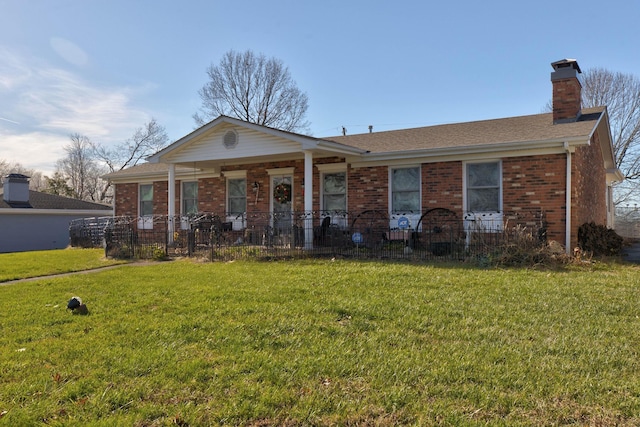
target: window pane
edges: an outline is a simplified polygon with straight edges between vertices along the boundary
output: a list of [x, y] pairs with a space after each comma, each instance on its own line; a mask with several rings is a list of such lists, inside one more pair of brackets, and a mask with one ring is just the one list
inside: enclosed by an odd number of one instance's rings
[[411, 168], [409, 169], [394, 169], [392, 175], [392, 187], [393, 191], [418, 191], [420, 187], [419, 174], [419, 168]]
[[328, 174], [324, 175], [324, 192], [327, 194], [335, 194], [337, 193], [342, 194], [346, 194], [346, 173], [338, 173], [334, 174]]
[[140, 200], [143, 201], [152, 201], [153, 199], [153, 187], [150, 183], [149, 185], [141, 185], [140, 188]]
[[498, 163], [492, 162], [493, 163], [467, 164], [468, 176], [468, 185], [470, 188], [477, 187], [495, 187], [499, 186], [499, 172]]
[[393, 205], [393, 212], [406, 211], [412, 211], [417, 212], [420, 208], [419, 192], [394, 192], [392, 201]]
[[153, 207], [152, 202], [141, 202], [140, 212], [140, 216], [149, 216], [153, 215]]
[[184, 215], [195, 214], [198, 212], [197, 200], [191, 199], [187, 199], [183, 201], [183, 213]]
[[197, 197], [197, 182], [186, 182], [184, 183], [183, 184], [183, 198], [186, 199], [196, 199]]
[[346, 199], [345, 195], [325, 195], [323, 203], [323, 209], [333, 211], [342, 211], [346, 210]]
[[491, 189], [470, 189], [468, 192], [468, 210], [474, 212], [499, 212], [499, 189], [495, 188]]
[[232, 214], [240, 214], [245, 212], [246, 210], [246, 199], [234, 198], [229, 200], [229, 213]]
[[246, 179], [229, 179], [228, 183], [229, 197], [246, 197]]

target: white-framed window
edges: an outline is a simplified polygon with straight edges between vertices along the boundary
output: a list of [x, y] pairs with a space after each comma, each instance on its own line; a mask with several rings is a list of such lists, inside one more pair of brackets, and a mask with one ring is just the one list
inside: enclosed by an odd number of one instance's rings
[[390, 169], [390, 228], [394, 229], [398, 228], [398, 219], [403, 217], [408, 219], [409, 223], [407, 227], [412, 228], [416, 227], [421, 215], [421, 170], [420, 166], [405, 166], [401, 167], [395, 167]]
[[344, 161], [339, 163], [332, 163], [320, 164], [314, 165], [320, 173], [320, 200], [321, 218], [323, 221], [325, 217], [330, 217], [330, 221], [331, 225], [337, 226], [342, 229], [348, 229], [347, 200], [348, 189], [347, 174], [347, 165]]
[[184, 216], [194, 215], [198, 213], [198, 185], [197, 181], [190, 181], [186, 182], [182, 182], [182, 187], [181, 196], [182, 200], [181, 207], [181, 214]]
[[346, 229], [348, 225], [347, 211], [347, 176], [346, 171], [337, 171], [335, 172], [326, 172], [321, 175], [322, 179], [321, 184], [321, 203], [322, 217], [327, 216], [331, 216], [331, 223], [336, 225], [342, 229]]
[[421, 209], [420, 190], [421, 179], [420, 178], [420, 166], [413, 167], [391, 168], [391, 212], [394, 214], [406, 213], [408, 212], [419, 213]]
[[334, 172], [332, 173], [324, 173], [322, 176], [322, 210], [333, 211], [346, 211], [347, 207], [347, 197], [346, 172]]
[[464, 186], [465, 202], [464, 227], [468, 231], [498, 232], [503, 230], [502, 196], [502, 175], [501, 160], [481, 162], [469, 162], [465, 164]]
[[138, 227], [142, 229], [153, 229], [153, 184], [139, 184], [139, 216]]
[[226, 179], [226, 206], [227, 214], [226, 218], [227, 222], [232, 222], [232, 230], [243, 230], [246, 226], [247, 196], [247, 170], [235, 170], [233, 171], [227, 171], [223, 172]]
[[501, 212], [501, 161], [490, 161], [492, 162], [472, 163], [466, 163], [466, 191], [467, 211], [474, 212]]
[[227, 180], [227, 210], [229, 215], [239, 215], [245, 213], [247, 204], [246, 182], [247, 182], [246, 178], [231, 178]]
[[149, 216], [153, 216], [153, 184], [141, 184], [139, 187], [139, 217]]

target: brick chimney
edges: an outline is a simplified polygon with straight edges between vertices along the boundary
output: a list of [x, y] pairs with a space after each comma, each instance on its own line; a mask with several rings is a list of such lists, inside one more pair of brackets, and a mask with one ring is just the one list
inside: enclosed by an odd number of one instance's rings
[[565, 59], [551, 63], [554, 70], [551, 74], [551, 79], [553, 88], [552, 103], [554, 124], [570, 122], [577, 120], [581, 113], [581, 92], [582, 86], [579, 76], [581, 73], [580, 67], [575, 59]]
[[29, 177], [21, 174], [13, 173], [4, 177], [3, 186], [3, 197], [4, 201], [11, 205], [20, 205], [29, 203]]

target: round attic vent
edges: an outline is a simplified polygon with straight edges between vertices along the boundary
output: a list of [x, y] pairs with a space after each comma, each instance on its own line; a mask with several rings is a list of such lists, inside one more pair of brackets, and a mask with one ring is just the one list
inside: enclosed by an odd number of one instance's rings
[[225, 133], [224, 138], [224, 146], [228, 149], [234, 148], [237, 145], [238, 141], [238, 136], [236, 132], [232, 130], [230, 130]]

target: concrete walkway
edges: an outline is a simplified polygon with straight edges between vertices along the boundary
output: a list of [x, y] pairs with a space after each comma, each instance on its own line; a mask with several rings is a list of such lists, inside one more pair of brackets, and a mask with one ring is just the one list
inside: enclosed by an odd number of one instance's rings
[[40, 280], [73, 275], [86, 274], [92, 273], [124, 267], [139, 266], [147, 266], [157, 264], [160, 262], [156, 261], [137, 261], [133, 262], [113, 265], [84, 270], [75, 271], [49, 275], [32, 277], [1, 282], [0, 281], [0, 286], [10, 285], [13, 284]]

